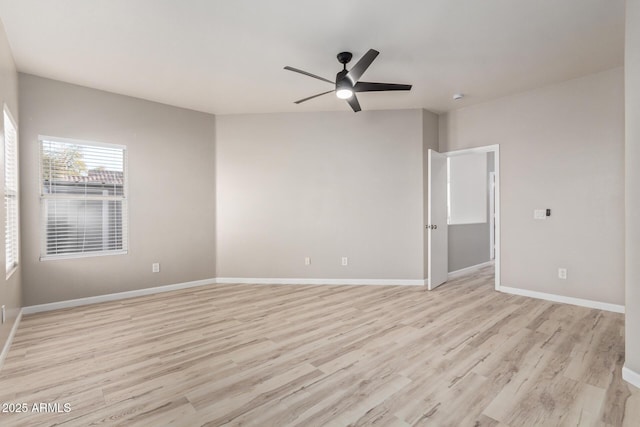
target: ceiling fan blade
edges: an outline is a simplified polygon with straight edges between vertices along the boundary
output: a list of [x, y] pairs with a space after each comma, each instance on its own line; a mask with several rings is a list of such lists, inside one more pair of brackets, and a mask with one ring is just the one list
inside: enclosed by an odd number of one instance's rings
[[379, 54], [379, 52], [373, 49], [370, 49], [350, 70], [345, 76], [349, 79], [354, 86], [363, 74]]
[[354, 92], [361, 92], [384, 91], [407, 91], [411, 89], [413, 85], [402, 84], [384, 83], [362, 82], [357, 82], [353, 88]]
[[288, 66], [285, 66], [284, 69], [305, 75], [311, 77], [327, 82], [331, 84], [335, 84], [335, 82], [313, 74], [305, 71]]
[[358, 112], [361, 111], [361, 107], [355, 94], [355, 92], [350, 98], [346, 99], [347, 103], [350, 105], [354, 112]]
[[294, 102], [295, 104], [299, 104], [301, 103], [317, 97], [330, 93], [335, 91], [336, 90], [332, 90], [325, 92], [314, 95], [300, 100]]

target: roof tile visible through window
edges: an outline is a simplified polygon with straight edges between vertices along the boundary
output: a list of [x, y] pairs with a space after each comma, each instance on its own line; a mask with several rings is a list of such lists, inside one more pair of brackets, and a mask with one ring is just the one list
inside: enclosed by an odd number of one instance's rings
[[97, 170], [89, 170], [87, 175], [66, 175], [58, 178], [57, 181], [61, 181], [77, 183], [98, 183], [107, 184], [124, 185], [124, 173], [119, 171]]

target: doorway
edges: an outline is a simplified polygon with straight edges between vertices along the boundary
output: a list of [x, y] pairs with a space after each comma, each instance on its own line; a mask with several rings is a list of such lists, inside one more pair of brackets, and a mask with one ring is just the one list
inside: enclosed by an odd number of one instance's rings
[[[495, 290], [499, 289], [500, 282], [500, 175], [499, 145], [486, 146], [440, 153], [429, 149], [428, 158], [428, 178], [427, 223], [426, 227], [427, 237], [427, 266], [428, 272], [427, 289], [432, 290], [446, 282], [449, 275], [448, 231], [452, 216], [450, 209], [451, 203], [449, 199], [451, 180], [449, 173], [449, 160], [457, 157], [493, 153], [493, 174], [483, 178], [486, 188], [485, 220], [489, 228], [488, 243], [490, 256], [495, 259]], [[466, 203], [469, 198], [463, 196], [460, 203]]]

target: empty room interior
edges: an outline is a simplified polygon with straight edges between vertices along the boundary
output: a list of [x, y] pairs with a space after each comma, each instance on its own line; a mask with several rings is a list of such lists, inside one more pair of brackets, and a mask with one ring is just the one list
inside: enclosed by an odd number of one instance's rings
[[5, 205], [0, 211], [7, 274], [0, 282], [0, 426], [496, 426], [640, 426], [640, 0], [487, 1], [415, 0], [384, 1], [0, 0], [0, 163]]

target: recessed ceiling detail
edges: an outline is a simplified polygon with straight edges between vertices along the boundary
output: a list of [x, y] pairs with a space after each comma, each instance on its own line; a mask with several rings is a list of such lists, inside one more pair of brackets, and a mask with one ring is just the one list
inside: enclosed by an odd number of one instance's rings
[[137, 0], [0, 0], [0, 13], [18, 70], [31, 74], [215, 114], [345, 110], [344, 101], [334, 96], [325, 96], [297, 105], [290, 102], [305, 95], [328, 90], [324, 81], [294, 78], [281, 70], [295, 58], [295, 66], [325, 76], [334, 76], [336, 63], [326, 60], [341, 51], [351, 51], [354, 58], [361, 58], [372, 45], [384, 55], [365, 74], [368, 81], [412, 82], [414, 89], [401, 95], [393, 92], [358, 93], [359, 101], [369, 109], [423, 108], [439, 112], [461, 107], [451, 97], [462, 88], [474, 97], [465, 97], [464, 106], [622, 66], [624, 50], [624, 0], [503, 1], [455, 2], [448, 0], [395, 0], [391, 14], [388, 2], [367, 0], [306, 2], [291, 0], [256, 1], [250, 0], [218, 1], [187, 0], [179, 1]]

